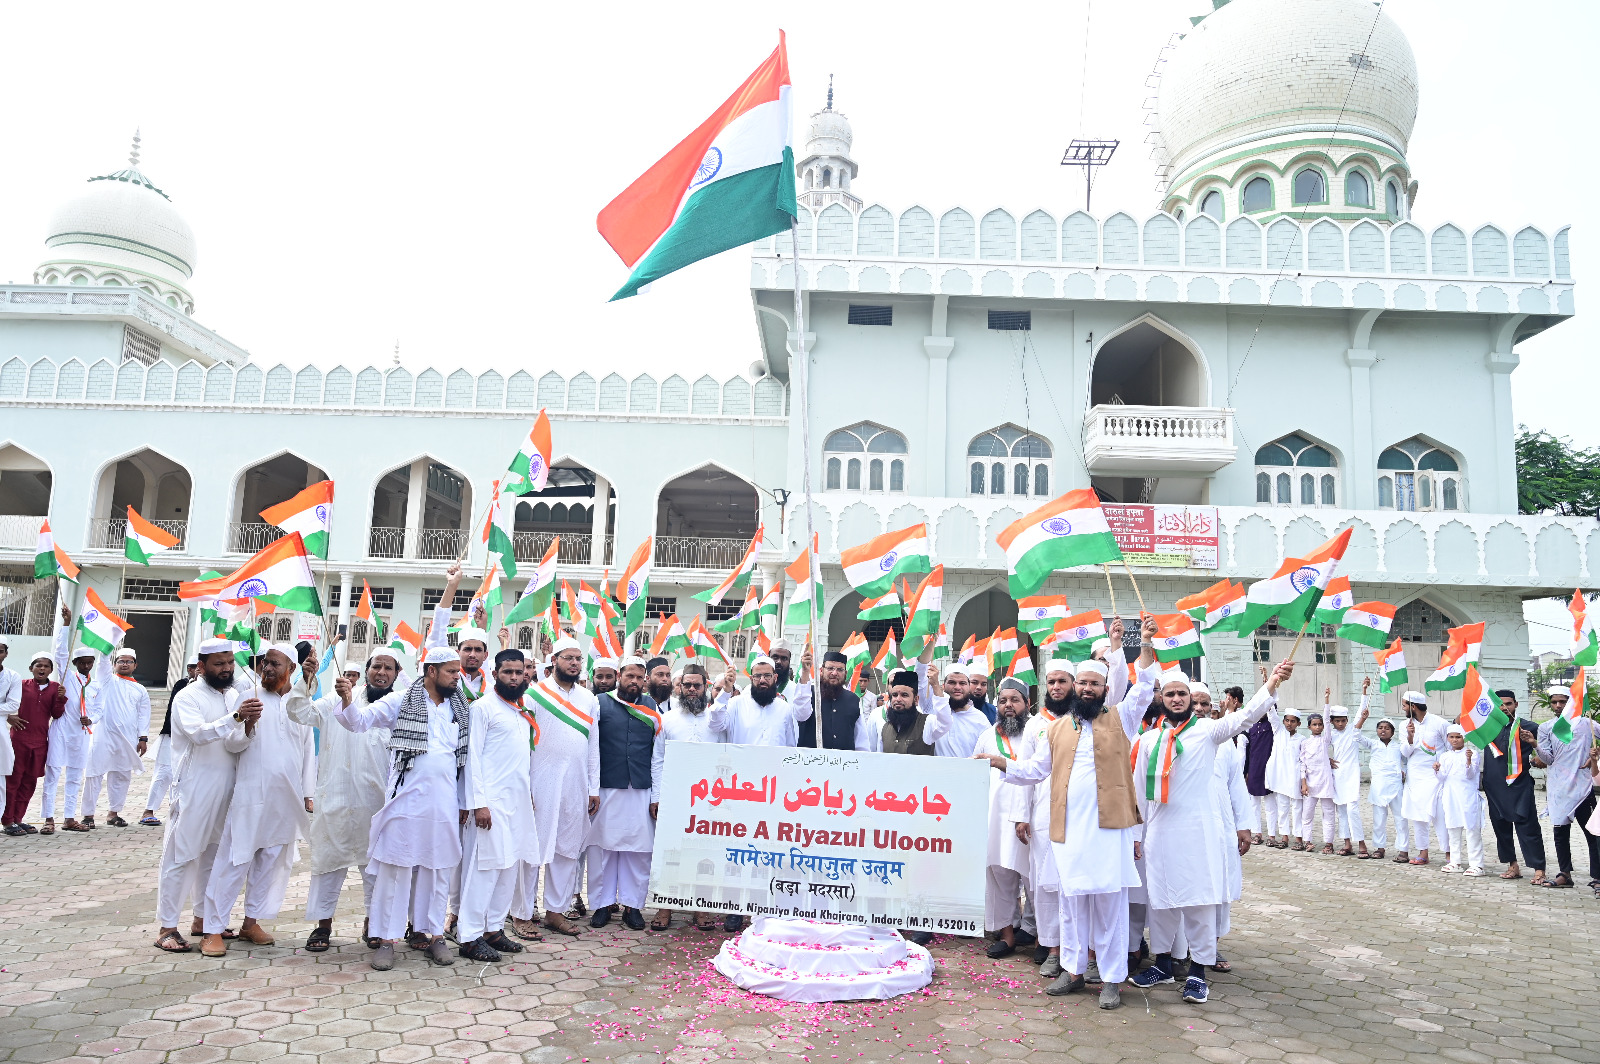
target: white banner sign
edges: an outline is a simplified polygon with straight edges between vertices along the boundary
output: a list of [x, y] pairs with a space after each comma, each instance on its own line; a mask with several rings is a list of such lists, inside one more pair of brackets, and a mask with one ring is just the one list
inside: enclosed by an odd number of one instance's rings
[[970, 759], [671, 741], [667, 747], [650, 880], [649, 905], [676, 909], [813, 918], [841, 923], [965, 935], [983, 934], [989, 767]]

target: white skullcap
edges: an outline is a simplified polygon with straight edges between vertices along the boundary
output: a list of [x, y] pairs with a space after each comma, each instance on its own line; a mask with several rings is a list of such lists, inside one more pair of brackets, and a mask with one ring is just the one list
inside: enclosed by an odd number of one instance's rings
[[1402, 701], [1412, 704], [1426, 706], [1427, 700], [1424, 694], [1414, 691], [1407, 691], [1402, 697]]
[[960, 663], [954, 663], [945, 668], [944, 677], [946, 678], [957, 675], [970, 678], [971, 672], [968, 666]]
[[646, 664], [645, 660], [641, 657], [637, 655], [628, 655], [621, 659], [615, 666], [618, 672], [627, 667], [634, 665], [645, 668]]
[[428, 646], [423, 660], [423, 664], [443, 664], [460, 661], [459, 655], [455, 649], [446, 645]]
[[551, 652], [551, 658], [567, 650], [577, 650], [582, 651], [582, 648], [576, 639], [570, 636], [564, 636], [554, 642]]
[[1095, 651], [1103, 649], [1109, 651], [1111, 647], [1110, 639], [1106, 637], [1099, 637], [1091, 643], [1090, 650], [1091, 654]]
[[617, 660], [612, 658], [598, 658], [593, 660], [593, 667], [595, 670], [604, 669], [609, 669], [613, 671], [619, 671], [619, 664]]
[[1048, 661], [1045, 666], [1044, 673], [1046, 677], [1055, 672], [1063, 672], [1069, 676], [1075, 676], [1076, 671], [1070, 662], [1065, 658], [1056, 658]]
[[1080, 677], [1087, 676], [1095, 676], [1106, 680], [1109, 676], [1109, 671], [1106, 665], [1101, 661], [1090, 659], [1078, 664], [1076, 668], [1076, 676]]
[[9, 650], [9, 638], [4, 634], [0, 632], [0, 647], [7, 647]]
[[[391, 659], [398, 671], [401, 665], [399, 654], [391, 648], [385, 647], [379, 647], [373, 649], [369, 654], [362, 668], [370, 667], [374, 660], [380, 657], [387, 657]], [[357, 668], [353, 665], [347, 665], [347, 669]]]
[[774, 651], [783, 650], [792, 652], [793, 648], [786, 638], [780, 638], [773, 642], [770, 649]]
[[1447, 728], [1447, 735], [1460, 735], [1465, 736], [1464, 730], [1460, 724], [1452, 722]]
[[1560, 685], [1551, 685], [1547, 691], [1547, 695], [1552, 698], [1559, 697], [1570, 699], [1571, 693], [1569, 689]]
[[683, 668], [681, 667], [671, 674], [674, 682], [678, 681], [683, 676]]
[[186, 664], [191, 666], [199, 664], [199, 654], [197, 652], [190, 655]]
[[474, 641], [482, 642], [487, 651], [489, 644], [489, 635], [485, 630], [475, 627], [464, 627], [457, 630], [457, 647], [467, 642]]
[[1191, 681], [1189, 684], [1191, 694], [1203, 693], [1209, 697], [1211, 696], [1211, 692], [1207, 684], [1199, 681]]
[[213, 637], [200, 641], [197, 650], [197, 656], [202, 657], [217, 653], [233, 652], [235, 648], [234, 641], [218, 637]]
[[749, 667], [752, 670], [759, 665], [764, 664], [775, 667], [773, 659], [764, 654], [759, 654], [750, 662]]
[[30, 660], [30, 667], [33, 662], [42, 660], [53, 663], [53, 657], [49, 651], [42, 650], [35, 653]]
[[296, 647], [289, 643], [272, 643], [263, 648], [262, 654], [272, 651], [276, 651], [284, 655], [292, 665], [298, 664], [298, 652]]
[[1329, 717], [1349, 717], [1350, 713], [1347, 706], [1340, 705], [1330, 705], [1327, 712]]
[[1297, 720], [1300, 720], [1302, 716], [1299, 710], [1291, 708], [1286, 708], [1280, 713], [1283, 718], [1293, 717]]
[[137, 660], [137, 654], [133, 648], [129, 647], [122, 647], [115, 651], [113, 655], [113, 660], [120, 659], [126, 657], [130, 657]]
[[72, 652], [70, 660], [75, 661], [82, 658], [89, 658], [94, 659], [99, 657], [98, 652], [87, 646], [80, 645], [77, 649]]
[[1187, 689], [1191, 690], [1189, 678], [1179, 669], [1170, 669], [1161, 673], [1159, 677], [1159, 689], [1164, 691], [1165, 687], [1172, 684], [1181, 684]]

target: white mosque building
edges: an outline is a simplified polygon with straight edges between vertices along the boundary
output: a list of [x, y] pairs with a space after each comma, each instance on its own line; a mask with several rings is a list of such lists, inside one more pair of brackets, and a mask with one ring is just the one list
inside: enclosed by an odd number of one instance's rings
[[[549, 490], [517, 507], [516, 555], [530, 563], [560, 534], [563, 578], [596, 583], [647, 536], [655, 536], [654, 607], [661, 614], [726, 616], [691, 599], [736, 561], [758, 524], [768, 529], [760, 576], [769, 587], [803, 545], [802, 433], [791, 417], [791, 357], [807, 352], [815, 523], [824, 556], [830, 645], [860, 626], [837, 551], [921, 520], [946, 571], [945, 614], [956, 643], [1016, 621], [995, 536], [1017, 517], [1070, 488], [1093, 486], [1125, 525], [1143, 597], [1157, 610], [1224, 577], [1250, 581], [1347, 526], [1355, 530], [1345, 566], [1357, 599], [1393, 602], [1416, 685], [1436, 661], [1448, 626], [1486, 621], [1482, 663], [1491, 683], [1523, 689], [1528, 645], [1522, 602], [1596, 584], [1589, 549], [1600, 551], [1600, 527], [1590, 520], [1517, 514], [1510, 379], [1519, 343], [1574, 314], [1568, 235], [1483, 217], [1424, 227], [1411, 220], [1419, 189], [1406, 154], [1420, 99], [1415, 58], [1398, 24], [1362, 0], [1236, 0], [1218, 5], [1165, 54], [1153, 114], [1162, 193], [1143, 210], [1094, 216], [1062, 207], [928, 204], [902, 189], [893, 201], [861, 198], [850, 124], [831, 104], [812, 118], [800, 158], [801, 247], [784, 235], [753, 248], [750, 283], [763, 357], [748, 375], [719, 380], [689, 367], [630, 379], [556, 365], [506, 365], [475, 375], [454, 367], [265, 365], [193, 319], [196, 241], [177, 209], [137, 165], [92, 180], [54, 218], [33, 284], [0, 286], [0, 627], [23, 653], [46, 643], [58, 588], [32, 578], [33, 542], [44, 518], [102, 596], [130, 617], [145, 683], [165, 682], [193, 642], [196, 620], [176, 596], [177, 583], [209, 568], [228, 572], [277, 534], [258, 513], [324, 477], [338, 485], [327, 599], [344, 623], [364, 579], [387, 617], [417, 626], [442, 593], [444, 568], [471, 541], [480, 499], [540, 407], [551, 411], [559, 459]], [[1304, 640], [1290, 703], [1357, 698], [1372, 655], [1323, 631]], [[1249, 686], [1257, 664], [1286, 654], [1295, 634], [1270, 628], [1245, 637], [1208, 636], [1207, 677]], [[1138, 611], [1128, 576], [1094, 571], [1058, 573], [1046, 587], [1079, 610]], [[122, 513], [129, 504], [181, 538], [152, 568], [122, 571]], [[807, 332], [794, 333], [792, 288], [799, 260]], [[298, 618], [264, 618], [277, 639], [294, 636]]]

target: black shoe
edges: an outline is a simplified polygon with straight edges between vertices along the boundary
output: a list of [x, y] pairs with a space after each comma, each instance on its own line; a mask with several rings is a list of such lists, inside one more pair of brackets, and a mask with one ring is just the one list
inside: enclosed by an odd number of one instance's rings
[[922, 931], [914, 932], [909, 935], [909, 940], [914, 943], [926, 947], [933, 941], [934, 936], [932, 932]]
[[1006, 943], [1003, 939], [997, 939], [988, 946], [986, 953], [990, 959], [1000, 959], [1009, 956], [1015, 952], [1017, 946]]
[[744, 922], [744, 918], [740, 915], [736, 914], [730, 914], [725, 918], [724, 925], [725, 932], [736, 933], [742, 930]]
[[503, 930], [496, 930], [484, 936], [483, 941], [492, 948], [502, 953], [519, 953], [524, 951], [525, 947], [507, 937]]
[[645, 922], [639, 910], [631, 907], [623, 907], [621, 920], [624, 926], [630, 930], [641, 931], [645, 929]]
[[614, 913], [615, 906], [606, 906], [595, 909], [589, 923], [592, 928], [601, 928], [606, 926], [610, 921]]
[[502, 955], [486, 943], [482, 936], [460, 946], [459, 953], [462, 958], [482, 962], [497, 962], [502, 960]]
[[4, 828], [4, 835], [15, 837], [25, 835], [28, 833], [19, 825], [11, 825]]
[[1042, 965], [1046, 962], [1050, 954], [1050, 947], [1040, 944], [1035, 949], [1033, 953], [1033, 961], [1035, 964]]
[[1023, 947], [1036, 944], [1037, 940], [1035, 935], [1019, 928], [1014, 933], [1014, 942], [1017, 947]]

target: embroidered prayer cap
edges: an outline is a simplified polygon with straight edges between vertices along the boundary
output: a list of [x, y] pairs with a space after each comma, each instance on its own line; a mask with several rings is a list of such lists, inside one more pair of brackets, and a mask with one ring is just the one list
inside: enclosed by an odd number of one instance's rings
[[749, 667], [752, 672], [755, 667], [765, 664], [775, 668], [775, 664], [772, 658], [763, 654], [755, 657], [750, 663]]
[[1014, 677], [1007, 676], [999, 683], [999, 690], [1005, 690], [1009, 689], [1020, 693], [1026, 702], [1029, 692], [1029, 686], [1024, 682]]
[[1410, 704], [1425, 706], [1427, 705], [1427, 700], [1425, 695], [1419, 692], [1413, 691], [1407, 691], [1402, 697], [1403, 701]]
[[1350, 715], [1348, 708], [1342, 705], [1330, 705], [1328, 708], [1328, 716], [1331, 718], [1343, 717], [1348, 718]]
[[1287, 708], [1281, 711], [1281, 716], [1285, 719], [1292, 717], [1298, 722], [1302, 719], [1300, 711], [1292, 708]]
[[369, 654], [362, 669], [369, 668], [378, 657], [389, 657], [398, 671], [402, 666], [398, 653], [391, 648], [385, 647], [379, 647], [373, 649]]
[[53, 663], [53, 657], [49, 651], [42, 650], [35, 653], [30, 660], [30, 667], [35, 662], [42, 660]]
[[276, 651], [284, 655], [292, 665], [298, 664], [298, 652], [294, 645], [289, 643], [274, 643], [266, 646], [261, 650], [262, 656], [271, 651]]
[[1098, 660], [1090, 659], [1078, 664], [1076, 668], [1076, 676], [1080, 677], [1087, 676], [1095, 676], [1105, 680], [1109, 677], [1109, 671], [1106, 665]]
[[1208, 685], [1200, 681], [1189, 681], [1189, 687], [1192, 694], [1202, 693], [1210, 697], [1211, 693]]
[[1179, 684], [1192, 691], [1189, 679], [1180, 669], [1170, 669], [1160, 674], [1159, 681], [1159, 690], [1163, 691], [1172, 684]]
[[635, 655], [631, 655], [623, 658], [617, 663], [616, 668], [619, 672], [627, 667], [636, 665], [647, 670], [645, 661], [642, 657]]
[[476, 627], [464, 627], [458, 630], [458, 638], [457, 643], [458, 647], [467, 643], [475, 641], [483, 644], [486, 651], [489, 646], [489, 635], [487, 631]]
[[189, 666], [199, 665], [199, 654], [197, 652], [191, 654], [188, 659], [186, 664]]
[[570, 636], [564, 636], [554, 642], [551, 652], [551, 659], [567, 650], [579, 650], [581, 654], [582, 648], [576, 639]]
[[1464, 730], [1459, 723], [1453, 722], [1447, 727], [1447, 735], [1460, 735], [1465, 736]]
[[216, 653], [233, 652], [236, 644], [229, 639], [214, 637], [200, 641], [197, 650], [197, 656], [202, 658]]
[[788, 651], [792, 653], [793, 648], [786, 638], [780, 638], [771, 644], [771, 650], [776, 651]]
[[116, 650], [113, 655], [113, 660], [117, 660], [126, 657], [137, 660], [137, 654], [133, 648], [127, 647], [123, 647]]
[[1570, 700], [1570, 692], [1568, 688], [1558, 685], [1552, 685], [1547, 690], [1547, 695], [1552, 698], [1558, 697]]
[[431, 664], [437, 665], [460, 661], [459, 655], [455, 649], [446, 645], [432, 646], [427, 648], [423, 661], [424, 665]]
[[1044, 671], [1046, 677], [1055, 672], [1062, 672], [1071, 677], [1075, 676], [1076, 671], [1071, 663], [1065, 658], [1052, 659], [1046, 663]]
[[972, 673], [968, 666], [960, 663], [955, 663], [947, 666], [944, 673], [945, 678], [957, 675], [970, 678]]
[[1109, 638], [1102, 637], [1095, 640], [1091, 645], [1090, 650], [1092, 656], [1093, 652], [1104, 650], [1109, 652], [1111, 645]]
[[619, 667], [617, 660], [612, 658], [598, 658], [593, 660], [593, 666], [594, 670], [607, 669], [614, 671], [618, 671]]
[[98, 659], [98, 652], [86, 646], [80, 646], [72, 652], [70, 660], [75, 661], [85, 658]]

